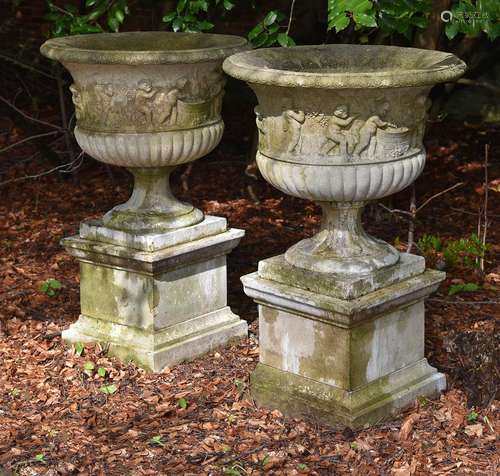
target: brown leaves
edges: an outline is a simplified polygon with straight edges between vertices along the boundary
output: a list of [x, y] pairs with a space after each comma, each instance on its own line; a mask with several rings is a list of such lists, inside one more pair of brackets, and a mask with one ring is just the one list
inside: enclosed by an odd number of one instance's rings
[[409, 417], [406, 418], [401, 427], [399, 434], [399, 439], [402, 441], [407, 441], [410, 436], [412, 432], [415, 423], [420, 417], [420, 415], [416, 413], [412, 413]]

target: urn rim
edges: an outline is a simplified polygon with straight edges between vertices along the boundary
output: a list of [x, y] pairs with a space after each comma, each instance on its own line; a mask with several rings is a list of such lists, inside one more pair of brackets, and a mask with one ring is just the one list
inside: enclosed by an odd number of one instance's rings
[[387, 88], [404, 87], [417, 87], [455, 80], [463, 75], [467, 67], [465, 63], [453, 54], [440, 51], [381, 45], [330, 44], [328, 45], [310, 45], [287, 48], [271, 48], [240, 52], [227, 58], [223, 64], [224, 71], [229, 75], [249, 83], [287, 87], [330, 89]]
[[245, 38], [233, 35], [200, 33], [151, 31], [134, 31], [136, 32], [107, 33], [67, 36], [47, 40], [40, 48], [41, 53], [48, 58], [64, 63], [140, 65], [195, 63], [222, 60], [228, 56], [248, 49], [248, 43]]

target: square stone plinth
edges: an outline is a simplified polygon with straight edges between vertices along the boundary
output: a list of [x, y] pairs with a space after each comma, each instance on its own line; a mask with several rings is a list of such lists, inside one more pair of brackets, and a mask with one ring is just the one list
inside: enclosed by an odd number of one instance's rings
[[424, 354], [424, 298], [435, 290], [444, 278], [444, 273], [429, 270], [350, 300], [343, 299], [266, 279], [255, 273], [242, 277], [246, 293], [259, 304], [260, 362], [251, 377], [251, 390], [258, 404], [278, 409], [287, 415], [310, 417], [331, 425], [349, 426], [354, 428], [377, 423], [412, 403], [418, 396], [434, 396], [446, 388], [445, 377], [428, 364]]
[[[100, 342], [108, 345], [109, 353], [126, 361], [131, 360], [150, 371], [159, 371], [168, 366], [197, 357], [215, 348], [247, 335], [247, 324], [231, 311], [227, 304], [226, 256], [238, 243], [244, 234], [242, 230], [226, 229], [204, 237], [204, 232], [198, 233], [199, 238], [152, 251], [145, 251], [77, 236], [63, 239], [62, 243], [68, 252], [80, 261], [81, 314], [77, 322], [63, 332], [63, 339], [67, 342]], [[187, 236], [196, 235], [196, 230], [190, 230]]]

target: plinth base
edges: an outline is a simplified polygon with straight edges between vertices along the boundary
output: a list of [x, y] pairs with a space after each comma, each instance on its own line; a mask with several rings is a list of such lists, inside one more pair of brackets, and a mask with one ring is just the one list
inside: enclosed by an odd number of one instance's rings
[[[262, 277], [260, 271], [243, 277], [245, 292], [259, 304], [260, 350], [260, 363], [251, 378], [251, 390], [258, 404], [278, 409], [287, 415], [313, 417], [326, 424], [360, 427], [376, 423], [412, 403], [418, 396], [434, 396], [445, 388], [445, 377], [429, 365], [424, 356], [424, 299], [435, 290], [444, 278], [444, 273], [429, 270], [413, 276], [408, 267], [410, 263], [421, 264], [419, 259], [405, 257], [397, 270], [385, 276], [389, 284], [381, 287], [381, 275], [374, 290], [366, 293], [370, 286], [356, 285], [350, 288], [358, 297], [349, 299], [335, 297], [346, 292], [343, 286], [332, 286], [330, 296], [315, 290], [328, 291], [327, 281], [319, 286], [316, 273], [309, 281], [314, 292], [303, 288], [308, 274], [292, 275], [288, 284]], [[258, 268], [265, 275], [284, 280], [282, 257]]]
[[[232, 313], [227, 304], [226, 255], [237, 245], [244, 233], [240, 230], [221, 228], [221, 218], [207, 216], [207, 220], [182, 232], [178, 230], [171, 236], [157, 234], [143, 240], [131, 240], [132, 248], [90, 239], [94, 237], [126, 242], [129, 237], [113, 231], [107, 234], [104, 226], [84, 226], [85, 236], [62, 239], [62, 243], [68, 252], [80, 261], [81, 316], [76, 323], [63, 333], [63, 338], [67, 343], [84, 342], [100, 342], [108, 346], [110, 353], [126, 361], [131, 360], [150, 371], [160, 371], [167, 366], [195, 358], [219, 346], [247, 335], [247, 324]], [[140, 250], [136, 248], [154, 248], [167, 243], [171, 245], [154, 251]], [[182, 236], [191, 241], [182, 242]]]
[[446, 389], [446, 380], [444, 375], [438, 372], [424, 359], [411, 366], [407, 367], [355, 391], [348, 391], [259, 363], [251, 376], [251, 387], [252, 395], [258, 405], [278, 409], [287, 416], [303, 417], [336, 427], [360, 428], [375, 425], [408, 406], [412, 405], [418, 397], [424, 396], [429, 397], [437, 396]]

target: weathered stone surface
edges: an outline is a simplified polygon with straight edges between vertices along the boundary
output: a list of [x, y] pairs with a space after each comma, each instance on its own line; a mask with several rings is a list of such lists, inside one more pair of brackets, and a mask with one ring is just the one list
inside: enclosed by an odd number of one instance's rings
[[399, 262], [395, 265], [377, 270], [369, 274], [361, 275], [342, 275], [331, 273], [325, 273], [309, 271], [292, 265], [287, 262], [283, 254], [260, 261], [258, 265], [258, 273], [259, 277], [284, 284], [293, 283], [293, 286], [316, 293], [348, 300], [353, 299], [406, 279], [423, 273], [425, 269], [425, 261], [423, 257], [405, 253], [401, 255]]
[[423, 359], [411, 366], [406, 367], [355, 391], [347, 391], [259, 363], [251, 376], [251, 384], [252, 394], [257, 404], [272, 408], [277, 408], [286, 415], [307, 418], [336, 427], [342, 428], [346, 426], [356, 429], [380, 423], [413, 403], [419, 396], [432, 397], [437, 396], [446, 389], [446, 381], [444, 375], [438, 372]]
[[148, 370], [159, 371], [166, 366], [194, 358], [218, 346], [247, 335], [247, 324], [238, 318], [227, 306], [226, 256], [237, 244], [244, 233], [240, 230], [232, 229], [202, 238], [204, 231], [189, 231], [186, 236], [197, 235], [201, 238], [151, 252], [142, 251], [78, 237], [66, 238], [62, 242], [68, 252], [80, 260], [81, 317], [62, 336], [68, 342], [88, 341], [109, 343], [110, 352], [120, 358], [133, 360]]
[[424, 356], [424, 298], [434, 290], [444, 278], [444, 273], [429, 270], [352, 300], [344, 300], [264, 279], [256, 273], [242, 277], [246, 293], [259, 304], [260, 350], [260, 363], [252, 378], [252, 391], [258, 403], [275, 407], [288, 414], [314, 416], [325, 422], [356, 426], [373, 423], [410, 403], [420, 395], [435, 395], [445, 388], [445, 377], [428, 365]]
[[211, 216], [207, 215], [202, 222], [196, 225], [172, 230], [162, 233], [151, 233], [143, 234], [111, 229], [103, 225], [102, 220], [91, 220], [85, 221], [80, 224], [80, 238], [107, 243], [144, 251], [156, 251], [203, 238], [225, 232], [227, 229], [227, 220], [222, 217]]

